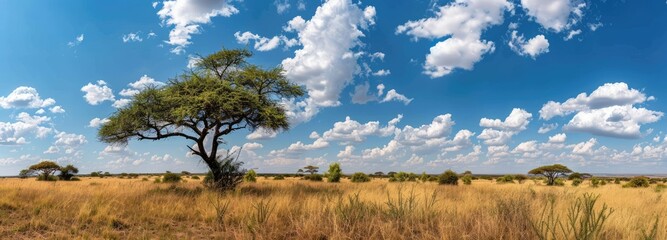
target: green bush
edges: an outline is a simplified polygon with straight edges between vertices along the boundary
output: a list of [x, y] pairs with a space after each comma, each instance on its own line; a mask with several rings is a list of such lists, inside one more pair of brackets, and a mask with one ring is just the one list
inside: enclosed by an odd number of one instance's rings
[[621, 182], [619, 178], [615, 178], [614, 180], [614, 184], [620, 184]]
[[159, 178], [155, 178], [154, 181], [154, 183], [161, 183], [161, 179]]
[[273, 180], [283, 180], [286, 178], [282, 175], [278, 175], [274, 177]]
[[200, 177], [196, 175], [195, 175], [191, 177], [191, 179], [198, 180], [200, 179]]
[[472, 179], [471, 175], [467, 174], [465, 175], [461, 178], [462, 182], [466, 185], [471, 185], [472, 181]]
[[162, 177], [162, 182], [165, 183], [178, 183], [182, 181], [182, 179], [180, 175], [179, 174], [169, 173], [165, 173]]
[[37, 180], [40, 181], [57, 181], [59, 177], [51, 175], [47, 177], [46, 179], [44, 175], [38, 175]]
[[256, 182], [256, 178], [257, 176], [256, 172], [252, 169], [248, 171], [247, 171], [243, 178], [245, 182]]
[[635, 188], [644, 187], [648, 187], [650, 186], [648, 178], [644, 177], [635, 177], [631, 179], [629, 179], [631, 180], [622, 187], [630, 187]]
[[528, 177], [524, 175], [520, 174], [516, 175], [515, 176], [514, 174], [513, 179], [518, 181], [521, 185], [527, 178], [528, 180]]
[[438, 179], [439, 184], [452, 185], [458, 185], [458, 176], [455, 172], [451, 170], [448, 170], [439, 176], [439, 181]]
[[511, 175], [505, 175], [505, 176], [497, 178], [496, 181], [498, 183], [514, 183], [514, 177]]
[[554, 186], [564, 186], [565, 184], [565, 183], [564, 179], [560, 178], [556, 178], [558, 179], [555, 179], [554, 184]]
[[334, 163], [330, 165], [328, 170], [327, 173], [328, 182], [340, 182], [341, 177], [342, 175], [342, 171], [339, 163]]
[[308, 174], [310, 175], [306, 175], [302, 178], [305, 180], [314, 181], [323, 181], [323, 179], [322, 175], [318, 174]]
[[430, 178], [430, 176], [424, 172], [420, 175], [419, 180], [422, 182], [427, 182]]
[[573, 179], [572, 180], [572, 186], [576, 186], [575, 187], [580, 185], [583, 181], [583, 180], [579, 178], [575, 178]]
[[598, 187], [600, 183], [600, 179], [596, 177], [594, 177], [590, 179], [591, 187]]
[[370, 181], [370, 177], [364, 173], [362, 172], [358, 172], [354, 173], [350, 179], [351, 179], [351, 181], [356, 183], [361, 182], [368, 182]]

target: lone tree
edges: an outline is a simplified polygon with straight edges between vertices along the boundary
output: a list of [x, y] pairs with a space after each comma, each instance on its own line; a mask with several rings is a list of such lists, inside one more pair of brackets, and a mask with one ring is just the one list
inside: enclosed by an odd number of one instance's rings
[[240, 164], [234, 162], [239, 158], [222, 157], [218, 156], [218, 147], [224, 142], [223, 137], [237, 130], [243, 129], [254, 130], [260, 128], [274, 131], [289, 129], [289, 123], [285, 108], [280, 103], [280, 99], [303, 96], [304, 92], [302, 88], [288, 81], [283, 74], [283, 69], [279, 67], [266, 70], [246, 62], [252, 55], [250, 51], [240, 50], [223, 50], [202, 58], [195, 67], [162, 87], [150, 86], [133, 97], [131, 103], [115, 112], [99, 130], [98, 135], [101, 141], [112, 144], [126, 144], [130, 139], [147, 140], [160, 140], [170, 138], [183, 138], [193, 142], [195, 146], [187, 145], [192, 154], [198, 156], [210, 169], [212, 177], [212, 186], [222, 189], [233, 189], [238, 181], [224, 181], [224, 177], [239, 174], [227, 170], [236, 170]]
[[314, 166], [310, 165], [307, 166], [303, 168], [307, 170], [305, 170], [303, 171], [310, 173], [311, 175], [318, 172], [319, 167]]
[[556, 184], [555, 183], [556, 178], [560, 177], [572, 172], [569, 168], [563, 165], [559, 164], [555, 164], [553, 165], [549, 165], [543, 166], [533, 169], [528, 172], [529, 174], [540, 175], [541, 175], [547, 178], [547, 185], [551, 186]]
[[49, 161], [43, 161], [41, 162], [36, 164], [29, 167], [28, 170], [38, 172], [39, 176], [38, 180], [42, 180], [49, 181], [51, 176], [57, 171], [59, 171], [61, 167], [57, 164], [55, 162]]
[[79, 172], [78, 168], [74, 167], [74, 166], [70, 164], [66, 166], [59, 169], [60, 172], [59, 177], [61, 180], [70, 181], [74, 176], [76, 174]]
[[327, 173], [328, 178], [328, 182], [340, 182], [340, 181], [342, 174], [342, 170], [339, 163], [334, 163], [330, 165], [328, 170]]

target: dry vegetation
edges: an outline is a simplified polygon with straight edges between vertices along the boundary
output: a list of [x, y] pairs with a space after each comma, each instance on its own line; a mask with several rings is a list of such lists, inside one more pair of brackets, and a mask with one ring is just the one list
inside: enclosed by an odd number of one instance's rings
[[[649, 188], [633, 189], [611, 184], [594, 188], [586, 181], [578, 187], [546, 187], [529, 180], [521, 184], [500, 184], [487, 180], [473, 180], [472, 185], [444, 186], [434, 183], [388, 183], [386, 179], [375, 179], [366, 183], [352, 183], [345, 179], [340, 183], [312, 182], [290, 178], [275, 180], [259, 177], [257, 183], [245, 183], [234, 192], [222, 195], [203, 189], [199, 180], [186, 178], [186, 182], [175, 185], [154, 183], [152, 179], [85, 178], [77, 182], [40, 182], [33, 179], [0, 179], [0, 239], [70, 239], [74, 237], [84, 239], [271, 239], [540, 239], [535, 228], [552, 219], [542, 215], [544, 209], [553, 202], [555, 216], [565, 222], [570, 207], [587, 192], [599, 196], [594, 211], [599, 212], [605, 204], [613, 210], [600, 231], [600, 239], [638, 239], [651, 234], [656, 217], [660, 217], [656, 230], [655, 239], [667, 239], [665, 215], [667, 211], [667, 203], [662, 192], [653, 185]], [[560, 231], [555, 237], [565, 239]]]

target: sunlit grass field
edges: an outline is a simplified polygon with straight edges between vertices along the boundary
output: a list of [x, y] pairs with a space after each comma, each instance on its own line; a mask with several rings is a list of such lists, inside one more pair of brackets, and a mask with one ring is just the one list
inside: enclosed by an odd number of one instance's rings
[[[599, 197], [594, 206], [595, 213], [601, 211], [604, 205], [611, 209], [609, 217], [602, 225], [598, 237], [602, 239], [643, 239], [655, 229], [654, 239], [667, 239], [667, 202], [662, 191], [654, 184], [647, 188], [622, 188], [620, 184], [608, 184], [593, 189], [586, 180], [581, 186], [548, 187], [529, 179], [523, 183], [501, 184], [488, 180], [474, 180], [471, 185], [445, 186], [430, 182], [391, 183], [384, 179], [375, 179], [366, 183], [352, 183], [345, 179], [340, 183], [313, 182], [292, 178], [281, 180], [259, 177], [257, 183], [244, 183], [234, 192], [221, 194], [205, 189], [199, 180], [185, 178], [185, 182], [177, 184], [153, 183], [154, 176], [144, 180], [142, 176], [137, 179], [101, 178], [84, 178], [75, 182], [43, 182], [32, 179], [0, 179], [0, 239], [286, 239], [539, 239], [539, 227], [550, 218], [567, 223], [568, 211], [586, 192]], [[560, 229], [554, 236], [558, 239], [573, 238]], [[552, 201], [554, 214], [549, 215], [549, 206]]]

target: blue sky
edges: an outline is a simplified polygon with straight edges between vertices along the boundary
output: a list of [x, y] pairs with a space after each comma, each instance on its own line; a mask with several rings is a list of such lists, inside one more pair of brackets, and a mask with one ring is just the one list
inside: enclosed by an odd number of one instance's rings
[[152, 142], [131, 142], [126, 146], [108, 146], [96, 139], [98, 125], [130, 100], [133, 93], [150, 84], [161, 84], [185, 71], [200, 56], [225, 48], [247, 48], [255, 52], [250, 62], [267, 68], [283, 65], [286, 76], [309, 92], [301, 99], [283, 99], [293, 125], [290, 131], [277, 133], [239, 131], [226, 137], [225, 150], [238, 151], [247, 168], [257, 168], [259, 172], [292, 172], [308, 164], [324, 167], [333, 162], [341, 162], [344, 172], [407, 171], [437, 173], [449, 169], [482, 173], [523, 173], [541, 164], [564, 163], [576, 171], [615, 173], [664, 173], [667, 168], [667, 128], [664, 123], [667, 76], [667, 4], [663, 1], [622, 1], [528, 0], [390, 1], [261, 1], [181, 0], [160, 2], [127, 0], [107, 2], [81, 1], [11, 1], [0, 8], [0, 63], [0, 175], [16, 175], [19, 170], [44, 159], [79, 166], [82, 172], [101, 171], [119, 172], [205, 171], [205, 165], [187, 153], [187, 141], [175, 139]]

